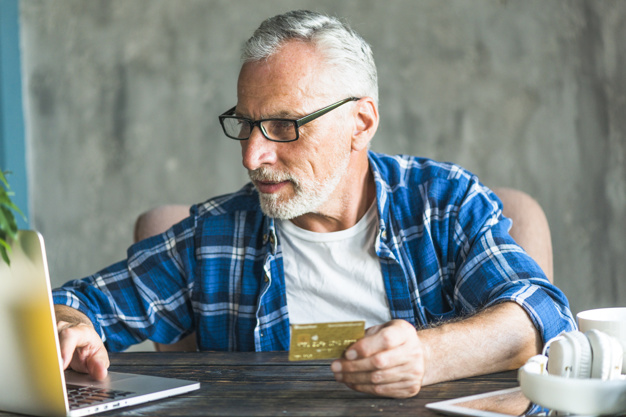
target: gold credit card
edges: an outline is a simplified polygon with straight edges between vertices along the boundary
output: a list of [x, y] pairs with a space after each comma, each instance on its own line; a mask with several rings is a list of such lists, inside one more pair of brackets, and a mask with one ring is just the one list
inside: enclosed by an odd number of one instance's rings
[[289, 355], [289, 361], [297, 361], [319, 359], [332, 359], [340, 357], [349, 346], [364, 336], [365, 321], [355, 321], [353, 322], [340, 322], [305, 324], [290, 324], [291, 336]]

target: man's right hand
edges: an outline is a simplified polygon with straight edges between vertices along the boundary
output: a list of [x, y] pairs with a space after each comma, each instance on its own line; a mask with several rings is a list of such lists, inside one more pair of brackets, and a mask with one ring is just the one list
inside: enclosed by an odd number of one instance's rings
[[67, 369], [69, 365], [73, 370], [84, 373], [88, 373], [91, 377], [97, 380], [103, 380], [107, 375], [107, 370], [110, 364], [108, 354], [100, 337], [94, 328], [89, 318], [77, 310], [63, 305], [55, 305], [55, 311], [63, 364], [63, 369]]

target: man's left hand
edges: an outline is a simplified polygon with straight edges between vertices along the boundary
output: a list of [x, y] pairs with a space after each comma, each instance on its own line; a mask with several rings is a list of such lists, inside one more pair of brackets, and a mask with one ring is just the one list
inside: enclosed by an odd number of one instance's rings
[[412, 397], [418, 393], [421, 388], [424, 376], [427, 351], [419, 338], [416, 330], [409, 322], [402, 320], [394, 320], [387, 323], [372, 327], [366, 330], [365, 336], [347, 349], [342, 358], [334, 361], [331, 366], [337, 381], [345, 383], [349, 387], [357, 391], [383, 396], [402, 398]]

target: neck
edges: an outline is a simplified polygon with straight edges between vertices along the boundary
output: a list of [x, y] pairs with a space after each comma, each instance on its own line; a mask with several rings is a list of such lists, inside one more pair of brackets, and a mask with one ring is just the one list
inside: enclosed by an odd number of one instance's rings
[[325, 204], [319, 207], [317, 211], [300, 216], [291, 220], [298, 227], [315, 232], [323, 233], [344, 230], [353, 226], [364, 216], [376, 197], [375, 183], [369, 165], [369, 161], [367, 157], [367, 150], [352, 153], [347, 173]]

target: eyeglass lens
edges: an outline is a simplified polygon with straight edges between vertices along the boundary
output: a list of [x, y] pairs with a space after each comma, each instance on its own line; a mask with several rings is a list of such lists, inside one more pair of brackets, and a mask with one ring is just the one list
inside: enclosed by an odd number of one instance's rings
[[[290, 141], [296, 139], [297, 137], [296, 125], [294, 121], [288, 120], [265, 120], [259, 123], [262, 133], [267, 137], [273, 140], [282, 141]], [[225, 132], [228, 136], [240, 139], [248, 139], [255, 124], [245, 119], [237, 118], [225, 118], [223, 121]]]

